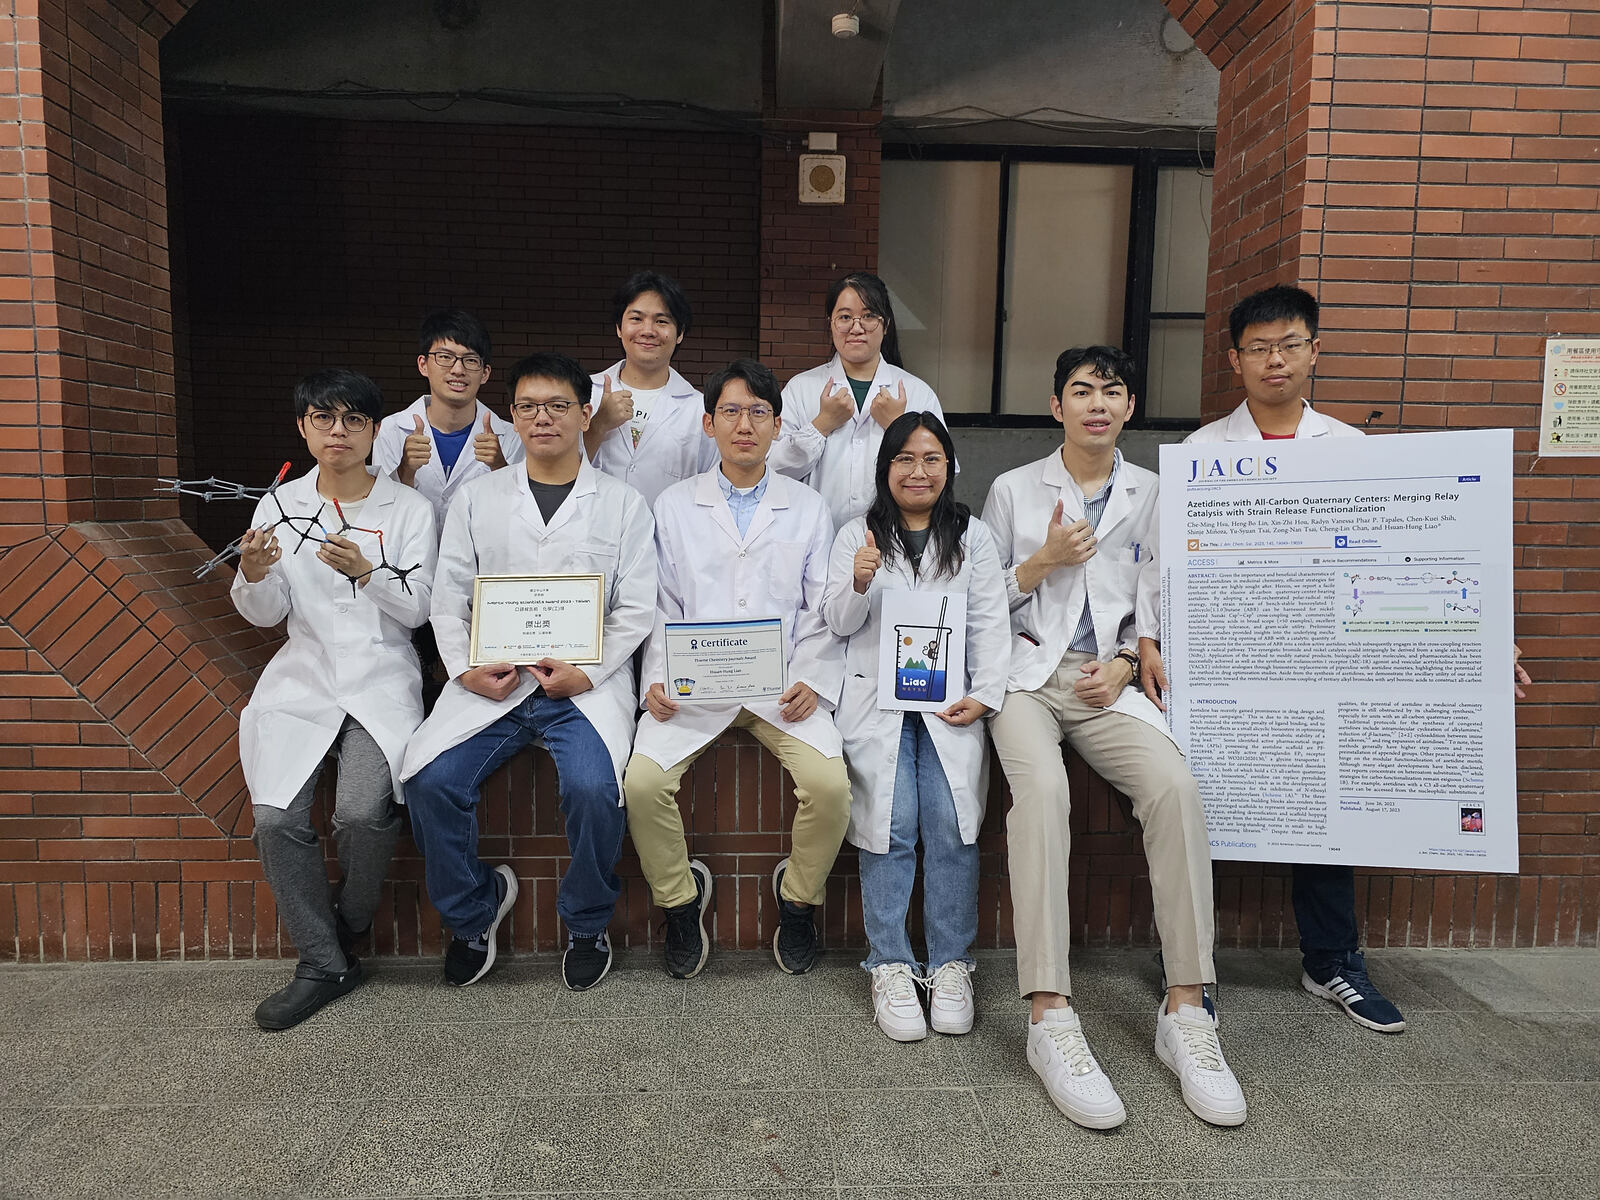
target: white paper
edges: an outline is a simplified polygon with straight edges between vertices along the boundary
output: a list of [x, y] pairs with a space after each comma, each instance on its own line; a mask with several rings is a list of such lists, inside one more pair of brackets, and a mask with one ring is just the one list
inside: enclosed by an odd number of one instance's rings
[[1214, 858], [1508, 872], [1518, 870], [1512, 641], [1512, 431], [1486, 430], [1352, 438], [1161, 446], [1163, 636], [1172, 729], [1202, 790]]
[[1544, 456], [1600, 455], [1600, 339], [1570, 339], [1557, 336], [1547, 340], [1544, 370], [1540, 434], [1538, 454]]
[[965, 696], [966, 594], [896, 589], [880, 593], [880, 621], [878, 708], [895, 711], [941, 711]]
[[665, 687], [668, 697], [680, 703], [722, 703], [776, 697], [785, 691], [786, 643], [781, 618], [742, 621], [667, 622], [665, 626]]

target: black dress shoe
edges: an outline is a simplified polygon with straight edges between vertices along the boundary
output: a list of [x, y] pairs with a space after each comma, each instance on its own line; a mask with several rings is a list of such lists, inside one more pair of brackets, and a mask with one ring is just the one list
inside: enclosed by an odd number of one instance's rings
[[363, 973], [359, 962], [351, 958], [347, 969], [341, 973], [328, 972], [303, 963], [299, 964], [290, 983], [261, 1002], [255, 1013], [256, 1022], [263, 1030], [280, 1031], [294, 1027], [315, 1013], [326, 1004], [351, 991], [362, 981]]

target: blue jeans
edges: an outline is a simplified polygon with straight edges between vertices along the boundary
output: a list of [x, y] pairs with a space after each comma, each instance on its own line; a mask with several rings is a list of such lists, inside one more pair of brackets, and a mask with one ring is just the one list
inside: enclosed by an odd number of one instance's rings
[[486, 931], [499, 905], [493, 870], [479, 859], [477, 811], [483, 780], [522, 748], [540, 739], [554, 757], [571, 860], [559, 886], [557, 911], [571, 933], [591, 937], [606, 929], [621, 888], [614, 868], [620, 856], [626, 820], [609, 751], [591, 723], [569, 699], [551, 699], [539, 690], [476, 735], [440, 754], [407, 783], [406, 796], [415, 841], [424, 856], [427, 890], [443, 921], [459, 937], [469, 939]]
[[1354, 906], [1354, 874], [1352, 866], [1296, 863], [1292, 868], [1292, 900], [1299, 931], [1303, 962], [1308, 966], [1326, 967], [1331, 964], [1342, 964], [1348, 955], [1358, 950], [1358, 929]]
[[963, 844], [952, 793], [921, 713], [904, 715], [897, 762], [888, 851], [880, 855], [861, 849], [858, 859], [865, 928], [869, 941], [869, 957], [860, 965], [869, 970], [884, 963], [903, 962], [918, 966], [907, 931], [907, 917], [916, 871], [916, 847], [920, 830], [923, 852], [923, 915], [929, 970], [951, 961], [973, 962], [969, 952], [977, 931], [978, 846]]

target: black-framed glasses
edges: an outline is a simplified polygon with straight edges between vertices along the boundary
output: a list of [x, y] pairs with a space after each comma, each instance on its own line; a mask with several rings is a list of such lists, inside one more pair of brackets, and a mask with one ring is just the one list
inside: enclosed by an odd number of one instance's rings
[[574, 402], [562, 399], [541, 402], [535, 401], [516, 401], [511, 404], [511, 411], [515, 417], [527, 419], [534, 418], [541, 409], [555, 419], [564, 417], [577, 406]]
[[347, 433], [356, 434], [363, 432], [372, 424], [372, 420], [364, 414], [347, 410], [336, 412], [320, 409], [311, 409], [307, 414], [307, 419], [310, 425], [319, 432], [330, 432], [337, 423], [341, 424]]
[[428, 357], [437, 365], [447, 370], [453, 368], [458, 362], [469, 371], [476, 371], [482, 369], [486, 364], [485, 359], [476, 354], [459, 355], [447, 350], [434, 350], [429, 353]]

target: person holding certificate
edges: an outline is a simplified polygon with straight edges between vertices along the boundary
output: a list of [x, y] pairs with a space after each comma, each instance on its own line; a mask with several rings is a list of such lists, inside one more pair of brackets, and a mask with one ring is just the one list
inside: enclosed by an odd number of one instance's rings
[[[798, 975], [812, 968], [819, 954], [813, 914], [842, 841], [849, 814], [849, 790], [839, 733], [830, 715], [841, 684], [842, 648], [819, 614], [833, 532], [825, 503], [810, 487], [770, 470], [766, 457], [781, 427], [782, 399], [773, 373], [757, 361], [741, 359], [709, 377], [705, 390], [703, 429], [719, 450], [719, 467], [666, 489], [657, 502], [656, 543], [660, 574], [655, 631], [643, 660], [643, 714], [625, 777], [629, 829], [655, 902], [666, 910], [665, 962], [669, 973], [682, 979], [698, 974], [710, 954], [705, 918], [712, 894], [712, 874], [702, 862], [690, 859], [676, 797], [684, 773], [719, 734], [731, 726], [748, 730], [778, 758], [795, 782], [796, 809], [790, 856], [777, 865], [773, 879], [779, 921], [773, 949], [781, 969]], [[719, 687], [714, 700], [697, 701], [704, 671], [730, 655], [761, 668], [743, 671], [743, 688]], [[681, 622], [726, 622], [725, 633], [689, 636], [683, 648], [699, 656], [694, 669], [668, 668]], [[777, 654], [761, 654], [764, 627], [777, 639]]]
[[[415, 839], [424, 857], [428, 895], [454, 934], [444, 962], [447, 982], [464, 986], [484, 977], [496, 960], [496, 933], [518, 894], [516, 876], [508, 864], [491, 868], [479, 860], [476, 809], [483, 780], [524, 746], [540, 742], [555, 759], [571, 861], [558, 889], [557, 910], [569, 933], [562, 974], [567, 987], [581, 991], [601, 981], [613, 960], [606, 932], [621, 886], [615, 871], [625, 830], [620, 787], [636, 712], [632, 656], [651, 629], [656, 583], [652, 516], [639, 493], [590, 466], [581, 438], [589, 419], [590, 381], [578, 363], [563, 355], [546, 353], [524, 358], [510, 370], [511, 410], [527, 458], [467, 484], [451, 503], [441, 541], [431, 620], [451, 680], [407, 750], [404, 769]], [[506, 661], [475, 662], [473, 648], [485, 638], [476, 602], [488, 607], [492, 585], [496, 616], [523, 611], [521, 644], [501, 620], [493, 644]], [[599, 576], [584, 654], [576, 651], [583, 577]], [[551, 653], [557, 645], [580, 665]]]
[[[906, 412], [886, 429], [876, 465], [876, 499], [866, 515], [846, 523], [834, 540], [822, 610], [830, 629], [847, 640], [844, 684], [838, 714], [852, 786], [851, 818], [846, 837], [859, 848], [859, 869], [873, 1003], [876, 1024], [890, 1039], [912, 1042], [926, 1037], [929, 1020], [937, 1033], [967, 1034], [974, 1023], [971, 946], [977, 931], [978, 837], [987, 793], [987, 741], [982, 720], [1003, 701], [1011, 641], [1006, 585], [992, 535], [953, 495], [954, 446], [948, 430], [932, 412]], [[895, 624], [894, 601], [904, 592], [956, 593], [965, 599], [963, 676], [935, 712], [880, 708], [880, 644], [884, 623]], [[923, 849], [923, 907], [929, 1010], [926, 1020], [915, 984], [924, 979], [906, 929], [916, 868], [919, 831]]]
[[1221, 1051], [1214, 1011], [1203, 985], [1215, 983], [1210, 847], [1199, 790], [1159, 711], [1137, 687], [1134, 621], [1140, 575], [1157, 517], [1157, 476], [1124, 460], [1115, 443], [1134, 406], [1133, 362], [1118, 349], [1095, 346], [1067, 350], [1057, 361], [1050, 407], [1065, 433], [1061, 451], [997, 478], [982, 517], [995, 536], [1005, 570], [1014, 635], [1006, 697], [990, 731], [1012, 792], [1007, 834], [1020, 992], [1031, 999], [1027, 1057], [1059, 1111], [1081, 1126], [1112, 1129], [1127, 1119], [1123, 1103], [1091, 1052], [1070, 995], [1068, 893], [1070, 794], [1060, 743], [1064, 740], [1105, 780], [1129, 799], [1143, 835], [1168, 986], [1156, 1020], [1155, 1054], [1179, 1078], [1184, 1102], [1199, 1118], [1216, 1125], [1238, 1125], [1246, 1119], [1246, 1100]]

